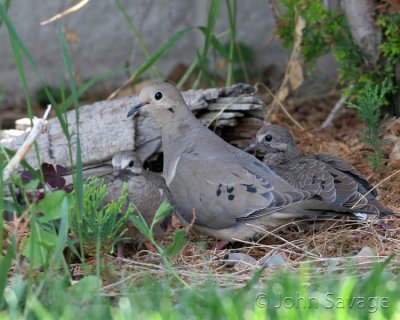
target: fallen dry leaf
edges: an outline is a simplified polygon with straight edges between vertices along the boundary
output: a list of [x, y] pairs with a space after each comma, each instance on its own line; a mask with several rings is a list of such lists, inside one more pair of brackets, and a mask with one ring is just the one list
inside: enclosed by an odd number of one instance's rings
[[292, 90], [296, 91], [302, 84], [304, 79], [303, 76], [303, 72], [302, 67], [300, 62], [296, 59], [297, 60], [293, 60], [290, 70], [289, 76], [289, 80], [292, 88]]

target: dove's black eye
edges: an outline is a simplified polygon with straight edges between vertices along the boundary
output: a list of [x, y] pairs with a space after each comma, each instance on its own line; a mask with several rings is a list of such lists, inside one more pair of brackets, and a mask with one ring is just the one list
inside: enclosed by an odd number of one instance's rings
[[134, 165], [134, 162], [135, 161], [131, 160], [128, 165], [131, 169]]
[[163, 96], [161, 92], [157, 92], [157, 94], [156, 92], [154, 96], [155, 100], [160, 100]]
[[266, 135], [264, 138], [264, 139], [266, 142], [270, 142], [272, 140], [272, 136], [270, 135]]

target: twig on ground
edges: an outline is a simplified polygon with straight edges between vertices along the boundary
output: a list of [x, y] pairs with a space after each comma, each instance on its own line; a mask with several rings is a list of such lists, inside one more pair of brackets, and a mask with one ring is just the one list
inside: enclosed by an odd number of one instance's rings
[[380, 185], [384, 182], [388, 180], [399, 173], [400, 173], [400, 170], [398, 170], [396, 171], [387, 177], [378, 182], [377, 184], [362, 196], [351, 208], [352, 209], [356, 207], [361, 200], [362, 200], [370, 193], [374, 190]]
[[213, 122], [218, 120], [218, 119], [225, 110], [235, 103], [239, 101], [239, 99], [244, 95], [239, 95], [238, 97], [234, 98], [231, 102], [227, 104], [214, 116], [206, 126], [208, 129]]
[[[331, 111], [326, 119], [321, 125], [319, 129], [320, 130], [326, 129], [333, 121], [336, 116], [343, 106], [347, 99], [347, 97], [343, 96], [341, 96], [341, 97], [337, 102], [334, 107]], [[351, 90], [353, 86], [351, 86], [350, 89]]]
[[49, 114], [51, 109], [51, 105], [48, 106], [42, 118], [37, 118], [33, 119], [33, 127], [23, 144], [19, 148], [15, 154], [4, 169], [3, 174], [3, 181], [8, 180], [11, 176], [12, 173], [16, 170], [20, 163], [23, 159], [32, 146], [43, 129], [47, 118]]
[[62, 18], [72, 13], [77, 11], [87, 4], [90, 0], [81, 0], [80, 2], [73, 6], [58, 14], [47, 20], [41, 22], [41, 26], [43, 26], [53, 22]]
[[[282, 101], [286, 99], [289, 93], [289, 83], [291, 86], [293, 91], [295, 91], [300, 87], [303, 82], [303, 73], [301, 65], [299, 58], [301, 51], [302, 40], [303, 34], [303, 30], [305, 27], [305, 20], [298, 14], [296, 14], [296, 18], [293, 43], [293, 47], [285, 73], [282, 81], [275, 95], [273, 95], [273, 100], [269, 106], [273, 111], [277, 105], [282, 106]], [[286, 109], [282, 109], [285, 113]], [[293, 121], [293, 117], [291, 120]]]
[[[293, 118], [279, 99], [275, 99], [276, 98], [272, 91], [264, 84], [259, 82], [255, 85], [257, 91], [257, 86], [261, 86], [267, 90], [270, 95], [276, 100], [273, 100], [277, 102], [276, 103], [286, 115], [293, 123], [295, 125], [304, 131], [305, 129], [297, 120]], [[274, 106], [272, 103], [270, 106], [271, 109], [268, 111], [266, 116], [265, 119], [267, 119], [272, 112], [274, 108]]]

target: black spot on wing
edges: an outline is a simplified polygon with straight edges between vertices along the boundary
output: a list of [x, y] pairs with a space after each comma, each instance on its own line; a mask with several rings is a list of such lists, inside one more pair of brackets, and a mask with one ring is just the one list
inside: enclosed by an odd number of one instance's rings
[[267, 192], [260, 194], [260, 195], [266, 199], [270, 200], [272, 195], [271, 192]]
[[217, 197], [219, 197], [221, 195], [222, 191], [221, 190], [222, 184], [219, 184], [216, 192]]
[[313, 174], [312, 181], [311, 183], [314, 184], [316, 183], [316, 176], [314, 175]]
[[231, 187], [227, 187], [227, 189], [226, 189], [228, 193], [232, 193], [234, 191], [234, 187], [233, 186]]
[[246, 187], [246, 191], [251, 193], [255, 193], [257, 192], [257, 188], [252, 185], [245, 185]]
[[231, 195], [228, 195], [228, 200], [232, 201], [233, 199], [234, 201], [235, 196], [233, 194], [229, 194]]

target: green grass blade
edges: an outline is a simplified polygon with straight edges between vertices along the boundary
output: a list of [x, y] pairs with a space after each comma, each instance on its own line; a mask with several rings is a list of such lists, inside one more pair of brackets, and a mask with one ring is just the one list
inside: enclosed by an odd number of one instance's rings
[[[221, 1], [219, 0], [212, 0], [211, 3], [208, 13], [208, 18], [207, 25], [205, 33], [205, 37], [201, 58], [199, 61], [200, 63], [202, 62], [204, 66], [207, 59], [207, 56], [209, 48], [211, 36], [213, 35], [215, 27], [217, 20], [218, 14], [220, 7]], [[204, 75], [205, 72], [208, 72], [202, 68], [201, 68], [199, 73], [193, 86], [193, 89], [197, 89], [200, 83], [201, 79]]]
[[200, 71], [193, 85], [193, 88], [197, 88], [200, 86], [200, 82], [202, 78], [203, 77], [204, 77], [208, 87], [210, 87], [214, 86], [214, 85], [209, 76], [207, 68], [207, 60], [203, 58], [203, 56], [198, 52], [196, 52], [197, 58], [198, 63], [199, 61], [199, 67]]
[[24, 70], [24, 67], [20, 52], [19, 51], [19, 47], [18, 47], [16, 39], [9, 34], [10, 36], [10, 41], [18, 71], [22, 85], [25, 97], [25, 101], [27, 106], [27, 111], [29, 119], [30, 117], [31, 122], [31, 126], [33, 126], [32, 119], [33, 115], [28, 86]]
[[[6, 11], [8, 12], [9, 6], [10, 8], [11, 0], [5, 0], [3, 5]], [[3, 19], [1, 17], [0, 19], [0, 27], [1, 27], [3, 23]]]
[[217, 20], [220, 6], [222, 1], [218, 0], [212, 0], [210, 8], [208, 14], [207, 31], [207, 35], [205, 39], [205, 46], [208, 51], [208, 47], [211, 35], [213, 34]]
[[31, 66], [35, 75], [36, 75], [45, 91], [47, 97], [54, 109], [62, 127], [63, 131], [67, 138], [69, 137], [69, 134], [67, 126], [64, 120], [55, 100], [51, 93], [46, 86], [46, 84], [43, 78], [38, 70], [38, 68], [32, 57], [21, 39], [16, 31], [16, 30], [3, 5], [0, 4], [0, 17], [8, 29], [9, 37], [12, 38], [14, 42], [18, 47], [22, 55], [27, 61]]
[[[137, 39], [140, 46], [145, 55], [146, 59], [150, 59], [150, 53], [146, 47], [140, 33], [134, 24], [132, 20], [128, 15], [125, 9], [121, 3], [120, 0], [115, 0], [118, 10], [120, 11], [128, 25], [131, 30], [134, 34]], [[162, 77], [161, 73], [157, 67], [155, 63], [152, 67], [158, 79], [162, 79]]]
[[62, 202], [60, 210], [61, 211], [60, 216], [60, 224], [58, 230], [58, 235], [56, 247], [54, 251], [55, 252], [52, 258], [52, 262], [51, 265], [58, 265], [59, 260], [62, 258], [64, 248], [65, 248], [67, 242], [68, 234], [68, 196], [65, 196]]
[[177, 88], [180, 89], [181, 89], [183, 85], [187, 82], [189, 78], [196, 68], [197, 66], [198, 68], [199, 61], [197, 55], [196, 57], [191, 64], [179, 81], [177, 84]]
[[[107, 79], [115, 75], [117, 75], [122, 74], [128, 70], [127, 68], [117, 68], [119, 69], [114, 69], [97, 75], [88, 80], [79, 86], [76, 93], [79, 97], [81, 96], [95, 85], [101, 81], [105, 79]], [[63, 98], [62, 107], [63, 105], [62, 111], [65, 112], [72, 106], [74, 105], [74, 98], [72, 94], [69, 96], [64, 99]]]
[[[76, 152], [75, 173], [74, 190], [76, 197], [76, 201], [78, 213], [80, 218], [82, 218], [83, 210], [83, 167], [81, 153], [80, 135], [79, 126], [80, 121], [79, 118], [79, 111], [77, 89], [77, 85], [75, 80], [74, 75], [71, 58], [69, 52], [67, 43], [63, 32], [59, 23], [57, 29], [64, 62], [67, 69], [71, 91], [75, 113], [76, 131]], [[82, 263], [85, 269], [85, 265], [84, 254], [83, 256]], [[81, 238], [80, 226], [78, 228], [79, 238]], [[82, 253], [83, 251], [83, 244], [84, 243], [80, 242], [81, 248]]]
[[13, 238], [11, 238], [11, 244], [7, 251], [6, 255], [2, 257], [1, 256], [0, 265], [0, 299], [2, 300], [5, 288], [6, 288], [8, 276], [8, 272], [10, 268], [15, 251], [15, 242]]
[[227, 9], [229, 18], [230, 30], [230, 38], [229, 53], [228, 66], [226, 82], [226, 86], [230, 86], [232, 85], [234, 80], [233, 77], [234, 58], [236, 46], [236, 9], [237, 5], [236, 0], [233, 1], [233, 10], [231, 7], [230, 0], [226, 0]]
[[[181, 78], [177, 84], [177, 88], [181, 89], [183, 85], [187, 82], [189, 78], [193, 73], [199, 65], [199, 59], [197, 55], [185, 73]], [[216, 36], [212, 35], [210, 37], [210, 43], [214, 49], [220, 53], [220, 54], [228, 59], [228, 56], [222, 45]], [[198, 28], [203, 34], [206, 38], [207, 31], [208, 30], [204, 27], [198, 27]]]
[[[4, 168], [6, 165], [5, 161], [3, 160], [3, 156], [1, 152], [0, 154], [0, 241], [0, 253], [3, 252], [3, 241], [2, 241], [4, 233], [4, 226], [3, 222], [4, 216], [4, 195], [3, 172]], [[2, 146], [0, 149], [3, 149]]]
[[172, 36], [157, 50], [150, 56], [148, 60], [140, 66], [126, 83], [127, 84], [131, 83], [139, 77], [151, 67], [159, 60], [167, 54], [174, 45], [182, 39], [184, 35], [195, 28], [191, 27], [177, 32]]

